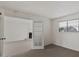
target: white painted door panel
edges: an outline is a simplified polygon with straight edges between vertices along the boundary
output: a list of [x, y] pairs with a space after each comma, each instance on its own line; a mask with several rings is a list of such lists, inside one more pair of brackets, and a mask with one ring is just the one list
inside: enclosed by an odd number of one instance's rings
[[3, 44], [4, 38], [3, 40], [4, 34], [4, 19], [3, 21], [1, 14], [0, 16], [0, 56], [3, 56]]

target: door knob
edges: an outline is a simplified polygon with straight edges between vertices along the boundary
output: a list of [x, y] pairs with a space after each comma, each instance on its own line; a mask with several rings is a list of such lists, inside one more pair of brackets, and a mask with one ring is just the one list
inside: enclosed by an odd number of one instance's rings
[[6, 38], [0, 38], [0, 40], [6, 40]]

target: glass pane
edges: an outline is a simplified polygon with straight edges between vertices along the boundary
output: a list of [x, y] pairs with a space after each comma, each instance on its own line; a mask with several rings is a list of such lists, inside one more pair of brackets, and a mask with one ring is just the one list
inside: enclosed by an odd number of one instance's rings
[[43, 46], [43, 42], [42, 35], [42, 29], [43, 31], [42, 26], [44, 24], [40, 23], [34, 23], [33, 32], [33, 39], [34, 37], [33, 42], [34, 44], [32, 45], [36, 47]]
[[79, 31], [78, 26], [78, 20], [70, 20], [72, 21], [68, 21], [68, 32], [78, 32]]
[[67, 32], [67, 21], [62, 21], [64, 22], [60, 22], [59, 25], [59, 32]]

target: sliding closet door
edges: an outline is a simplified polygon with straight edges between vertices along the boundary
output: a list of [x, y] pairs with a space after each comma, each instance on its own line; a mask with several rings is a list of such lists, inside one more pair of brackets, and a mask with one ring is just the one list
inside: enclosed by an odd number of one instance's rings
[[44, 44], [43, 33], [43, 22], [39, 21], [34, 21], [33, 26], [33, 49], [43, 49], [44, 48]]

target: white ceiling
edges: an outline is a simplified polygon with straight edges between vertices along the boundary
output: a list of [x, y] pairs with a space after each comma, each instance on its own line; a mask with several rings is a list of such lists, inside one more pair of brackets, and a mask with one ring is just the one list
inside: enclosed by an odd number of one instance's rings
[[5, 2], [7, 1], [2, 2], [1, 0], [0, 2], [0, 6], [4, 7], [5, 9], [5, 7], [8, 8], [15, 10], [23, 11], [24, 12], [28, 12], [36, 14], [50, 18], [54, 18], [59, 17], [73, 13], [78, 12], [79, 10], [79, 2], [78, 1], [74, 2], [73, 0], [73, 2], [69, 2], [68, 0], [68, 2], [64, 1], [55, 1], [57, 2], [53, 1], [16, 1], [12, 2], [11, 0], [11, 2], [9, 1]]

